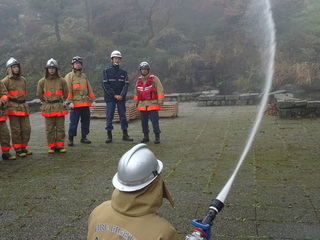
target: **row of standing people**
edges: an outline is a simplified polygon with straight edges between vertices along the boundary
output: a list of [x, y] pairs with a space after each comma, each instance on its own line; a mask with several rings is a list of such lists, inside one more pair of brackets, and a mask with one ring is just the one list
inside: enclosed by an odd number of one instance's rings
[[[63, 78], [60, 75], [57, 60], [50, 58], [45, 67], [45, 76], [39, 80], [37, 88], [37, 95], [41, 101], [41, 113], [45, 118], [47, 145], [50, 148], [48, 153], [54, 153], [56, 152], [65, 153], [65, 117], [70, 111], [70, 123], [68, 133], [68, 146], [74, 146], [74, 138], [77, 134], [78, 124], [81, 118], [81, 143], [89, 144], [92, 142], [86, 138], [90, 131], [90, 106], [95, 102], [95, 95], [87, 77], [82, 71], [83, 59], [77, 56], [71, 59], [72, 71]], [[2, 158], [5, 160], [14, 160], [17, 156], [22, 157], [33, 154], [27, 148], [31, 133], [31, 129], [29, 117], [30, 113], [26, 100], [26, 79], [22, 76], [20, 64], [16, 59], [10, 58], [6, 65], [7, 69], [6, 76], [1, 82], [0, 103], [0, 118]], [[103, 71], [102, 86], [104, 90], [104, 99], [106, 103], [106, 122], [107, 138], [106, 143], [112, 143], [113, 120], [116, 107], [118, 110], [124, 141], [133, 141], [128, 134], [128, 123], [126, 117], [126, 96], [128, 91], [129, 83], [127, 72], [119, 66], [123, 56], [118, 50], [114, 50], [110, 56], [112, 64]], [[139, 67], [141, 75], [136, 83], [134, 97], [134, 102], [141, 114], [141, 121], [143, 136], [141, 142], [145, 143], [149, 141], [149, 128], [148, 121], [151, 121], [155, 135], [155, 144], [160, 143], [159, 110], [164, 100], [164, 92], [163, 87], [158, 77], [150, 73], [150, 65], [146, 62], [142, 62]], [[10, 141], [10, 133], [6, 123], [8, 116], [10, 122], [12, 145], [16, 152], [16, 157], [8, 152], [11, 148]]]

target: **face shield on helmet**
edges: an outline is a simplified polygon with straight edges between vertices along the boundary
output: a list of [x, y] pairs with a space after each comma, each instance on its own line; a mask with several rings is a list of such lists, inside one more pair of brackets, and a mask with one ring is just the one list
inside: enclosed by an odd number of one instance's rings
[[140, 70], [144, 69], [148, 69], [149, 71], [150, 67], [150, 64], [149, 66], [148, 62], [144, 61], [140, 63], [139, 68]]
[[72, 58], [71, 63], [72, 64], [76, 62], [80, 62], [82, 64], [83, 63], [83, 59], [81, 57], [77, 56], [76, 56]]
[[10, 67], [14, 65], [20, 65], [20, 64], [15, 58], [11, 57], [7, 62], [6, 64], [6, 68]]
[[118, 165], [118, 171], [113, 178], [113, 183], [114, 187], [121, 191], [128, 192], [136, 191], [141, 189], [147, 186], [156, 179], [161, 172], [163, 168], [163, 163], [159, 160], [157, 160], [154, 154], [148, 148], [146, 144], [138, 144], [124, 154], [121, 158]]
[[52, 58], [48, 60], [45, 67], [46, 69], [50, 67], [53, 67], [58, 68], [58, 64], [56, 60]]

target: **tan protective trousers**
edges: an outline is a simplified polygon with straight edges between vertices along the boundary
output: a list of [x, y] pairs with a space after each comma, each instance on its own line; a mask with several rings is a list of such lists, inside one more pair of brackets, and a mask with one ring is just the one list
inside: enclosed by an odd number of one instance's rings
[[64, 146], [65, 136], [65, 116], [59, 116], [55, 117], [45, 117], [46, 134], [47, 138], [47, 146], [50, 147], [62, 147]]
[[0, 121], [0, 139], [1, 149], [3, 153], [9, 153], [10, 147], [11, 149], [10, 142], [10, 133], [8, 127], [6, 123], [6, 121]]
[[10, 125], [12, 143], [12, 147], [14, 148], [16, 152], [18, 152], [22, 150], [22, 148], [26, 148], [30, 139], [31, 132], [31, 128], [29, 116], [17, 116], [9, 115]]

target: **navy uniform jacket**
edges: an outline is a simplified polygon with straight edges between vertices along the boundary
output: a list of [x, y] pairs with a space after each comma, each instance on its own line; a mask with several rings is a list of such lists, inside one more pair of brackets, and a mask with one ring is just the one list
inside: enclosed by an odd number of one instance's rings
[[104, 69], [103, 73], [102, 86], [104, 90], [104, 100], [107, 102], [114, 102], [118, 101], [113, 97], [116, 95], [120, 95], [124, 98], [120, 101], [125, 101], [125, 98], [127, 94], [129, 83], [128, 77], [126, 71], [119, 67], [119, 65], [111, 65], [111, 66], [105, 69]]

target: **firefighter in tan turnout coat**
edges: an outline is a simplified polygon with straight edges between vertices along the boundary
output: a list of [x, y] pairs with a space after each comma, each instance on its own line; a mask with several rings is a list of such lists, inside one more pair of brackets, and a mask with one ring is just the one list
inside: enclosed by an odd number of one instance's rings
[[81, 138], [80, 142], [86, 144], [91, 144], [91, 141], [87, 139], [87, 135], [89, 134], [90, 130], [90, 118], [91, 116], [90, 111], [90, 107], [95, 100], [95, 95], [89, 81], [87, 77], [83, 72], [82, 67], [83, 63], [83, 59], [78, 56], [74, 56], [71, 61], [72, 71], [68, 73], [65, 77], [69, 91], [68, 97], [66, 102], [69, 106], [70, 110], [70, 123], [68, 133], [68, 146], [74, 146], [74, 138], [77, 134], [77, 130], [79, 121], [81, 122]]
[[173, 201], [169, 192], [160, 174], [163, 168], [163, 163], [155, 157], [153, 153], [148, 148], [146, 144], [140, 143], [124, 154], [120, 160], [118, 166], [118, 170], [113, 179], [113, 184], [115, 188], [110, 201], [107, 201], [96, 207], [90, 215], [88, 223], [88, 231], [87, 240], [101, 240], [105, 239], [112, 240], [124, 239], [139, 240], [178, 240], [179, 236], [175, 229], [168, 221], [156, 214], [158, 209], [162, 206], [163, 198], [167, 198], [173, 207]]
[[69, 114], [64, 101], [68, 95], [68, 89], [66, 81], [59, 74], [57, 61], [52, 58], [47, 61], [45, 69], [46, 69], [45, 77], [39, 80], [37, 88], [37, 95], [42, 103], [41, 108], [41, 113], [45, 118], [45, 123], [47, 139], [47, 146], [50, 147], [48, 152], [49, 154], [57, 152], [64, 153], [66, 152], [65, 145], [65, 115]]
[[11, 150], [10, 139], [10, 133], [6, 123], [6, 121], [8, 117], [5, 110], [5, 106], [7, 105], [8, 100], [7, 91], [3, 83], [0, 80], [0, 141], [2, 153], [2, 159], [5, 160], [15, 160], [16, 156], [11, 155], [9, 152], [10, 148]]
[[24, 157], [27, 155], [31, 155], [32, 151], [27, 150], [28, 143], [30, 139], [31, 131], [30, 119], [29, 118], [30, 112], [28, 106], [26, 102], [26, 79], [22, 76], [21, 71], [20, 64], [15, 58], [10, 58], [6, 64], [6, 77], [2, 81], [6, 88], [8, 92], [8, 102], [6, 108], [6, 112], [9, 117], [11, 134], [12, 141], [12, 145], [16, 152], [16, 155], [20, 157]]

